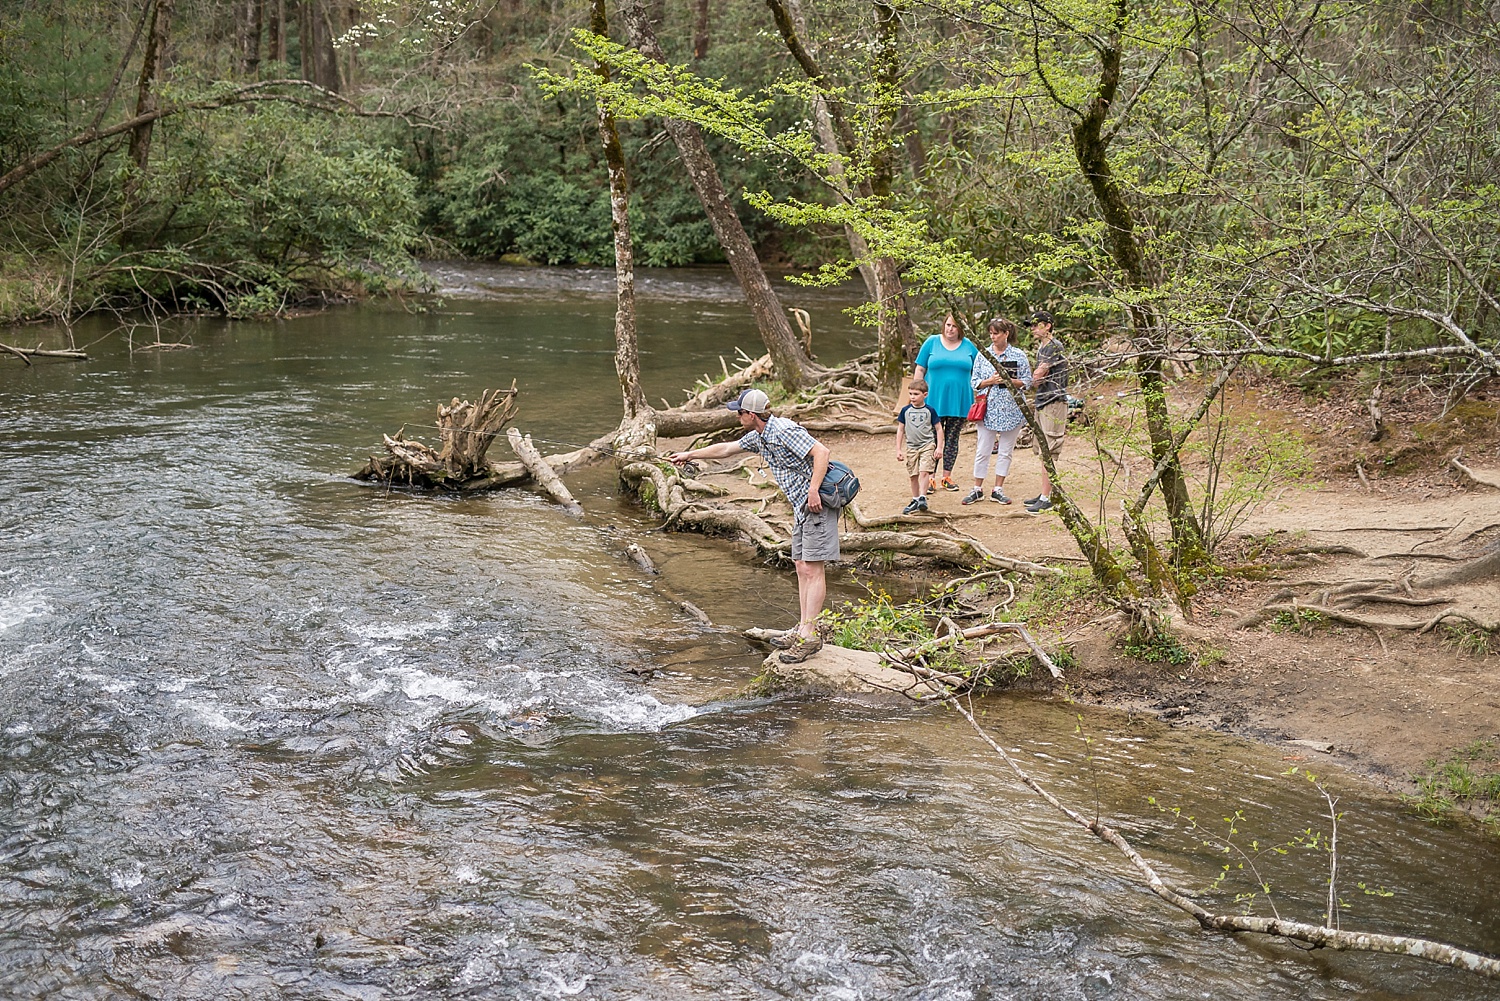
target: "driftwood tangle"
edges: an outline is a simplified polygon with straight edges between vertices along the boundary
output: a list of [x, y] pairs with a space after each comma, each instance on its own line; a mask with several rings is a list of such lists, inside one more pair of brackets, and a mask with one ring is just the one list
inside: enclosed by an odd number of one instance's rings
[[492, 479], [496, 472], [486, 460], [487, 450], [502, 428], [514, 417], [517, 410], [517, 389], [514, 380], [509, 390], [484, 390], [476, 404], [454, 397], [450, 404], [436, 408], [440, 447], [436, 450], [421, 442], [405, 438], [404, 430], [383, 437], [387, 455], [371, 455], [369, 463], [353, 476], [357, 479], [438, 489], [462, 489], [471, 482]]

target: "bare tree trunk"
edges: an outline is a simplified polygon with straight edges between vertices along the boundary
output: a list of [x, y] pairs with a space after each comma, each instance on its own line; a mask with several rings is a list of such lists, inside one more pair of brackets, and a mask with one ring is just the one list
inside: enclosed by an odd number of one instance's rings
[[695, 8], [695, 20], [693, 42], [693, 51], [694, 59], [702, 59], [708, 54], [710, 43], [710, 0], [694, 0]]
[[[598, 106], [599, 129], [608, 170], [615, 257], [617, 308], [615, 320], [616, 368], [622, 394], [623, 412], [622, 426], [636, 423], [650, 408], [640, 384], [640, 369], [634, 295], [633, 246], [628, 214], [629, 197], [626, 165], [615, 118], [602, 101]], [[592, 0], [591, 30], [600, 37], [609, 37], [605, 0]], [[595, 70], [605, 80], [609, 79], [609, 69], [600, 63]]]
[[[135, 117], [146, 115], [157, 110], [157, 80], [164, 58], [170, 32], [170, 24], [175, 0], [156, 0], [148, 30], [142, 65], [138, 83]], [[129, 155], [141, 174], [145, 174], [151, 146], [154, 120], [147, 120], [132, 130], [129, 145]]]
[[335, 35], [325, 0], [299, 0], [299, 42], [301, 53], [301, 77], [334, 93], [341, 90], [337, 57], [333, 45]]
[[257, 75], [261, 58], [261, 37], [263, 28], [265, 0], [241, 0], [241, 14], [239, 26], [239, 45], [241, 61], [240, 70], [243, 75], [252, 77]]
[[[795, 336], [785, 311], [770, 284], [747, 235], [725, 191], [721, 179], [699, 129], [691, 123], [669, 118], [665, 123], [717, 237], [744, 292], [781, 382], [790, 389], [799, 389], [813, 381], [819, 370]], [[640, 0], [625, 0], [620, 7], [632, 42], [647, 57], [663, 63], [666, 60]]]
[[267, 38], [267, 53], [270, 59], [278, 63], [285, 64], [287, 55], [285, 33], [286, 11], [286, 0], [266, 0], [271, 6], [269, 10], [269, 18]]

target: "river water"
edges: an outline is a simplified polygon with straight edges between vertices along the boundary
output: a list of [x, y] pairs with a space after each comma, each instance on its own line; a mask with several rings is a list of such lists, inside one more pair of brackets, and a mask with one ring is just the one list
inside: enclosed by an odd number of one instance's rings
[[[792, 575], [697, 536], [652, 534], [600, 470], [575, 481], [588, 515], [576, 521], [526, 490], [460, 500], [386, 492], [347, 479], [387, 433], [404, 424], [420, 438], [436, 403], [520, 380], [520, 428], [556, 443], [588, 442], [617, 416], [607, 273], [443, 268], [444, 300], [423, 313], [369, 304], [271, 324], [183, 320], [161, 334], [192, 349], [136, 351], [104, 325], [79, 325], [89, 362], [0, 363], [0, 998], [825, 998], [829, 999], [1494, 998], [1495, 984], [1412, 960], [1332, 954], [1204, 933], [1141, 889], [1125, 862], [1028, 795], [962, 723], [943, 709], [862, 697], [744, 696], [760, 657], [733, 632], [703, 628], [680, 612], [662, 582], [729, 627], [788, 624], [796, 606]], [[1108, 815], [1182, 885], [1204, 889], [1227, 861], [1147, 800], [1195, 814], [1214, 835], [1235, 809], [1245, 850], [1329, 828], [1321, 798], [1277, 750], [1058, 702], [990, 698], [984, 722], [1066, 801]], [[1473, 831], [1433, 827], [1334, 773], [1344, 926], [1410, 931], [1500, 952], [1500, 846]], [[651, 274], [642, 281], [642, 342], [649, 394], [669, 397], [756, 338], [723, 274]], [[1327, 853], [1297, 847], [1259, 860], [1282, 915], [1319, 921], [1326, 894]], [[804, 294], [825, 359], [847, 355], [853, 335], [836, 293]], [[639, 539], [665, 573], [648, 579], [619, 554]], [[1234, 870], [1210, 899], [1226, 910], [1254, 883]], [[29, 329], [6, 339], [59, 342], [60, 332]]]

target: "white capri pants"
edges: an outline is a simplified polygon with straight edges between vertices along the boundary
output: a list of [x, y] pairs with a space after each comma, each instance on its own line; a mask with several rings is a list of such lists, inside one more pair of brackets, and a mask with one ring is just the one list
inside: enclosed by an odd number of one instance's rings
[[995, 458], [995, 472], [997, 477], [1004, 477], [1008, 475], [1014, 449], [1021, 430], [1020, 426], [1008, 431], [998, 431], [987, 428], [981, 424], [977, 429], [977, 451], [972, 472], [976, 480], [983, 481], [988, 473], [991, 455], [998, 441], [999, 448]]

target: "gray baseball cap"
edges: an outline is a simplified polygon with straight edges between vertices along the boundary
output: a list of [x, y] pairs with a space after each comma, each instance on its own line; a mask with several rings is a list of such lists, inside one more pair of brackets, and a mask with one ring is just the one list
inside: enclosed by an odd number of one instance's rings
[[755, 414], [764, 414], [770, 411], [769, 399], [766, 393], [757, 389], [746, 389], [734, 400], [725, 404], [726, 409], [737, 412], [742, 411], [748, 411]]

